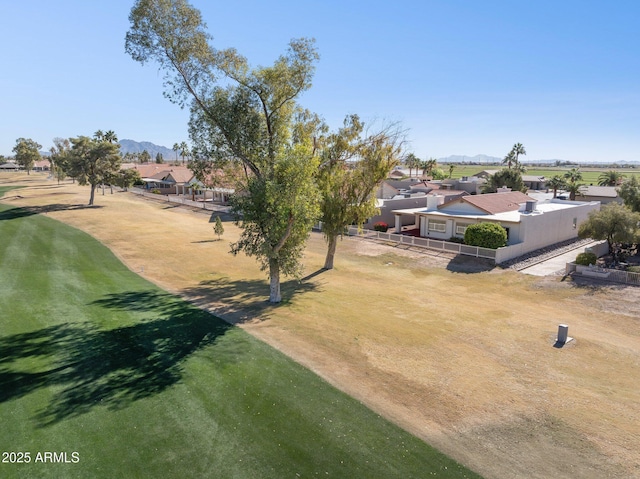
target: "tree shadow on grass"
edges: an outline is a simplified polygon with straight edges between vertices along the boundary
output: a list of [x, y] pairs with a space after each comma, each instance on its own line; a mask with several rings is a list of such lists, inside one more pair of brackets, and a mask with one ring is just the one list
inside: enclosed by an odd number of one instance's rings
[[493, 260], [482, 258], [477, 258], [470, 256], [458, 254], [450, 260], [446, 267], [447, 270], [458, 273], [465, 273], [469, 274], [490, 271], [496, 268], [495, 262]]
[[215, 342], [224, 335], [231, 325], [168, 294], [154, 291], [144, 291], [110, 295], [92, 304], [109, 309], [148, 313], [152, 318], [142, 322], [114, 329], [102, 329], [88, 322], [62, 324], [35, 331], [0, 338], [0, 403], [15, 399], [45, 387], [54, 387], [55, 392], [50, 402], [36, 417], [38, 427], [45, 427], [88, 412], [95, 406], [105, 406], [116, 409], [124, 407], [133, 402], [159, 393], [180, 381], [184, 362], [196, 351]]
[[217, 278], [200, 282], [198, 286], [187, 288], [180, 292], [195, 304], [212, 309], [215, 314], [234, 324], [256, 320], [265, 320], [269, 318], [272, 311], [280, 306], [290, 303], [297, 295], [320, 291], [319, 285], [305, 280], [290, 280], [281, 283], [281, 293], [282, 299], [281, 303], [269, 303], [269, 283], [265, 280], [240, 280], [232, 281], [227, 278]]
[[39, 214], [44, 214], [59, 211], [67, 211], [87, 209], [99, 209], [104, 207], [100, 205], [70, 204], [50, 204], [40, 206], [26, 207], [10, 208], [4, 211], [0, 210], [0, 221], [5, 220], [9, 220], [27, 217]]

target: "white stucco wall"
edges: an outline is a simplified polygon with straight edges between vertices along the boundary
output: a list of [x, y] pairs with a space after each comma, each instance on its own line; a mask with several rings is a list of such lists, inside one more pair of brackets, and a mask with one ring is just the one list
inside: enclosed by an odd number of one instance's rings
[[579, 225], [587, 219], [589, 212], [599, 210], [601, 204], [597, 202], [581, 203], [573, 202], [565, 208], [549, 211], [545, 211], [541, 214], [537, 214], [521, 215], [521, 236], [525, 240], [527, 252], [577, 237]]

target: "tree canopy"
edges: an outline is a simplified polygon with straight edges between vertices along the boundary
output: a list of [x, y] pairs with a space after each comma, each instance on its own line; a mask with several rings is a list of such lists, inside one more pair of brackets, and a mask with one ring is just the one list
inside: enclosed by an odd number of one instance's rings
[[521, 173], [516, 169], [503, 168], [503, 169], [490, 176], [483, 188], [483, 193], [493, 193], [497, 192], [499, 188], [505, 187], [509, 188], [513, 191], [527, 192], [527, 188], [523, 182]]
[[12, 150], [15, 155], [15, 160], [17, 164], [21, 166], [30, 174], [30, 171], [33, 167], [35, 162], [40, 160], [41, 156], [39, 151], [42, 146], [32, 139], [18, 138], [16, 144]]
[[377, 211], [375, 197], [372, 193], [400, 161], [401, 147], [400, 132], [392, 128], [384, 128], [380, 131], [363, 136], [364, 125], [356, 114], [346, 117], [343, 128], [323, 139], [320, 153], [321, 163], [317, 173], [317, 179], [321, 196], [321, 214], [322, 230], [328, 245], [324, 268], [333, 269], [337, 239], [343, 235], [349, 225], [361, 225]]
[[617, 189], [619, 195], [623, 200], [625, 205], [633, 211], [636, 212], [640, 212], [640, 183], [634, 174], [630, 179], [626, 181], [619, 187]]
[[234, 253], [243, 252], [258, 259], [263, 269], [270, 271], [270, 302], [281, 302], [280, 274], [298, 274], [301, 270], [300, 259], [311, 226], [318, 216], [318, 192], [312, 177], [318, 166], [313, 140], [297, 114], [300, 110], [296, 99], [310, 87], [318, 56], [313, 39], [295, 39], [290, 42], [288, 51], [268, 67], [251, 68], [247, 60], [234, 49], [217, 50], [210, 45], [211, 40], [199, 11], [183, 0], [137, 0], [129, 17], [131, 26], [126, 36], [125, 48], [134, 60], [144, 63], [155, 60], [165, 73], [165, 97], [182, 106], [191, 104], [190, 131], [198, 131], [193, 140], [199, 153], [215, 161], [242, 163], [246, 173], [242, 187], [234, 197], [232, 207], [243, 230], [240, 239], [231, 247]]
[[618, 171], [614, 170], [609, 170], [600, 174], [598, 178], [598, 186], [616, 186], [621, 185], [624, 179], [624, 175]]
[[614, 244], [627, 243], [633, 244], [638, 243], [638, 226], [640, 222], [640, 213], [633, 212], [629, 208], [614, 202], [602, 206], [600, 210], [589, 213], [588, 219], [580, 225], [578, 234], [580, 238], [591, 238], [597, 240], [606, 240], [610, 251], [614, 251]]
[[553, 198], [556, 198], [558, 190], [565, 188], [566, 182], [564, 178], [557, 174], [550, 178], [546, 182], [546, 187], [553, 189]]
[[86, 136], [81, 136], [69, 139], [72, 145], [68, 155], [68, 169], [69, 175], [77, 179], [80, 185], [90, 184], [91, 189], [89, 205], [94, 205], [95, 190], [96, 186], [116, 176], [119, 170], [121, 162], [121, 157], [119, 153], [119, 145], [103, 139], [90, 138]]

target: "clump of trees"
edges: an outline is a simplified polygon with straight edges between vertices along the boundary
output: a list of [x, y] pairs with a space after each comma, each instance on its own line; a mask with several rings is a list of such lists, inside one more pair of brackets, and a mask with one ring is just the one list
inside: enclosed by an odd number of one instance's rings
[[[231, 204], [242, 232], [230, 251], [255, 257], [270, 277], [270, 302], [281, 302], [280, 275], [300, 275], [303, 249], [313, 224], [319, 219], [332, 227], [327, 236], [330, 248], [334, 237], [341, 235], [348, 223], [360, 221], [365, 213], [372, 211], [371, 191], [384, 170], [395, 165], [399, 154], [396, 138], [386, 130], [365, 136], [358, 121], [352, 117], [344, 128], [331, 136], [319, 117], [303, 109], [297, 102], [301, 94], [310, 88], [318, 56], [314, 41], [304, 38], [291, 40], [287, 52], [268, 67], [254, 67], [234, 49], [219, 50], [214, 48], [199, 11], [183, 0], [137, 0], [129, 16], [131, 25], [126, 37], [125, 50], [139, 63], [156, 62], [165, 73], [165, 96], [180, 106], [190, 106], [189, 132], [198, 158], [211, 163], [211, 167], [196, 167], [203, 172], [230, 167], [234, 171], [241, 170]], [[185, 156], [189, 153], [176, 143], [174, 150]]]
[[581, 238], [591, 238], [595, 240], [606, 240], [610, 251], [615, 258], [617, 253], [624, 244], [635, 244], [639, 243], [638, 226], [640, 223], [640, 213], [635, 212], [623, 205], [613, 202], [602, 206], [600, 210], [589, 213], [588, 219], [581, 224], [577, 235]]

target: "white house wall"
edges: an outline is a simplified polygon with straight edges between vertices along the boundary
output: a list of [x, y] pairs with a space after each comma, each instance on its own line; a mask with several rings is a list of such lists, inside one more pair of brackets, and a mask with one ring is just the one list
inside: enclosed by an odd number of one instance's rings
[[526, 253], [543, 247], [571, 239], [577, 238], [579, 225], [587, 219], [589, 212], [599, 210], [600, 204], [596, 202], [576, 204], [571, 207], [552, 211], [547, 211], [542, 214], [525, 214], [521, 215], [521, 222], [522, 238], [526, 243]]
[[[427, 196], [417, 196], [417, 197], [393, 199], [386, 199], [380, 209], [380, 214], [369, 219], [364, 225], [365, 228], [372, 229], [374, 224], [377, 222], [382, 221], [386, 223], [392, 228], [395, 223], [395, 217], [394, 210], [416, 208], [424, 207], [426, 210], [427, 200]], [[415, 224], [415, 217], [408, 215], [403, 215], [401, 220], [402, 222], [401, 226], [406, 226]]]

